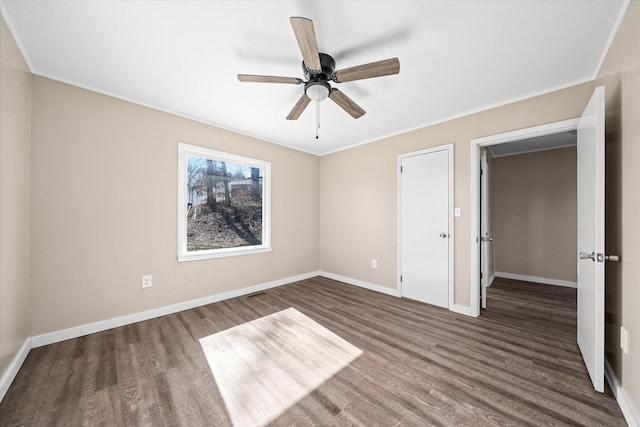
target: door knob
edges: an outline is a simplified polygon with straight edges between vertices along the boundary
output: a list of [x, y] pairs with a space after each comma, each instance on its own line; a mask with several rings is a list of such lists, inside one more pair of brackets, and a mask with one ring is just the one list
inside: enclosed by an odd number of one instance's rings
[[596, 259], [595, 251], [589, 254], [589, 253], [580, 252], [579, 254], [579, 258], [584, 260], [586, 259], [590, 259], [593, 261], [597, 260]]
[[605, 255], [601, 253], [595, 254], [597, 253], [593, 252], [590, 254], [582, 252], [579, 253], [579, 258], [582, 259], [590, 259], [593, 261], [604, 262], [602, 261], [619, 262], [621, 258], [617, 255]]
[[439, 237], [443, 238], [447, 238], [448, 237], [448, 233], [442, 232], [444, 233], [440, 233]]

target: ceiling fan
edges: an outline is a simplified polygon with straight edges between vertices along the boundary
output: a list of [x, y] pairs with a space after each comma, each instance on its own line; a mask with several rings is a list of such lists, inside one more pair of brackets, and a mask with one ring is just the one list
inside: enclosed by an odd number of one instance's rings
[[365, 114], [363, 109], [341, 91], [331, 86], [329, 82], [340, 83], [389, 75], [398, 74], [400, 66], [398, 58], [393, 58], [335, 71], [335, 60], [329, 55], [318, 51], [313, 21], [307, 18], [297, 17], [291, 17], [290, 21], [303, 57], [302, 68], [306, 81], [300, 78], [256, 75], [238, 74], [238, 81], [245, 82], [276, 83], [291, 84], [304, 84], [304, 92], [287, 117], [287, 120], [296, 120], [312, 100], [318, 102], [328, 97], [349, 114], [356, 119]]

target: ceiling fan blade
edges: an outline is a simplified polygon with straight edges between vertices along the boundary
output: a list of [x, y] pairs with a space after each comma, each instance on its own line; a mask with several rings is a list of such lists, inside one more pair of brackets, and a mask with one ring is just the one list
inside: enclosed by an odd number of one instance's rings
[[312, 20], [306, 18], [296, 17], [291, 17], [290, 21], [299, 46], [303, 57], [304, 62], [307, 68], [313, 72], [321, 72], [321, 67], [315, 32]]
[[237, 76], [239, 81], [244, 82], [274, 83], [293, 84], [299, 84], [304, 83], [302, 79], [290, 77], [270, 76], [256, 75], [238, 74]]
[[293, 108], [289, 114], [286, 119], [289, 120], [297, 120], [301, 114], [310, 102], [312, 100], [304, 93]]
[[393, 58], [357, 66], [336, 71], [335, 74], [335, 81], [339, 83], [390, 75], [399, 73], [400, 67], [398, 58]]
[[331, 93], [329, 94], [329, 98], [337, 104], [355, 119], [359, 118], [366, 113], [364, 110], [342, 92], [337, 89], [332, 89]]

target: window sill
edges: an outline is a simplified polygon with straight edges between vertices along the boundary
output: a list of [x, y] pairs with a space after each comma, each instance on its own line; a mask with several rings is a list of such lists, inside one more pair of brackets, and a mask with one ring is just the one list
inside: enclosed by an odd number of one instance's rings
[[244, 248], [240, 248], [220, 249], [208, 251], [200, 251], [190, 254], [182, 254], [178, 255], [178, 262], [184, 262], [229, 257], [271, 252], [272, 250], [271, 246], [252, 246]]

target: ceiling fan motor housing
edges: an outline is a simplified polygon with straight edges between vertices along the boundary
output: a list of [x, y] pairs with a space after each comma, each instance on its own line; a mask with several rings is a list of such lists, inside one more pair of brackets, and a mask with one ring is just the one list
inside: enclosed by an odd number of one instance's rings
[[314, 72], [309, 69], [303, 61], [302, 63], [303, 71], [305, 76], [308, 81], [318, 80], [322, 80], [327, 81], [333, 79], [335, 70], [335, 61], [330, 55], [323, 53], [319, 53], [319, 55], [321, 66], [321, 72]]
[[332, 80], [334, 76], [335, 66], [335, 61], [329, 54], [319, 53], [319, 55], [321, 66], [321, 72], [314, 72], [309, 69], [303, 61], [302, 65], [305, 77], [308, 81], [305, 85], [305, 93], [312, 101], [321, 101], [327, 98], [332, 89], [327, 80]]

